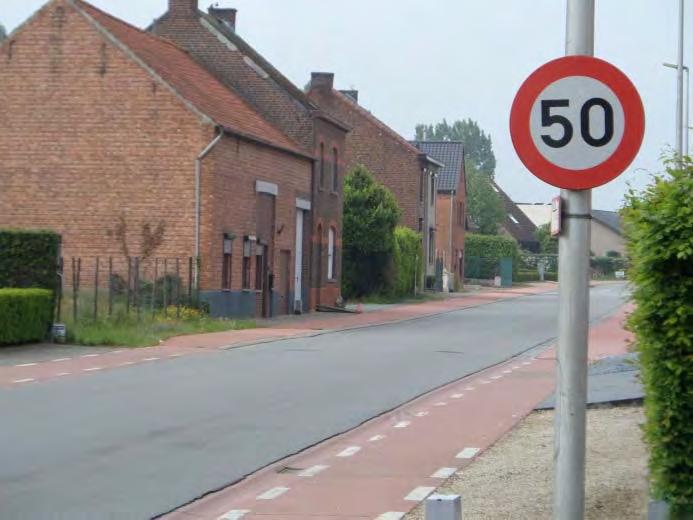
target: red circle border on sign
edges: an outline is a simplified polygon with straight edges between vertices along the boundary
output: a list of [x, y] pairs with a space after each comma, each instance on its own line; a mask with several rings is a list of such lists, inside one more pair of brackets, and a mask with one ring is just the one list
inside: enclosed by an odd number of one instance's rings
[[[644, 137], [645, 121], [644, 108], [640, 97], [635, 87], [626, 75], [617, 68], [604, 60], [588, 56], [567, 56], [548, 62], [531, 74], [519, 89], [512, 106], [510, 120], [510, 129], [512, 141], [518, 155], [523, 163], [535, 176], [552, 185], [561, 188], [579, 190], [589, 189], [605, 184], [620, 175], [630, 164], [638, 153]], [[618, 147], [610, 157], [601, 163], [591, 168], [579, 170], [566, 169], [549, 161], [540, 153], [531, 136], [530, 129], [530, 112], [537, 98], [546, 87], [557, 80], [572, 76], [587, 76], [603, 83], [611, 89], [622, 104], [625, 122], [624, 134]]]

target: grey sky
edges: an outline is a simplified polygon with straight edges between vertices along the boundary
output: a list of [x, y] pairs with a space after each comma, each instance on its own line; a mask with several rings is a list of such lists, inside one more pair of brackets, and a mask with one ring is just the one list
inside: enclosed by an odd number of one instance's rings
[[[239, 8], [238, 32], [299, 86], [304, 86], [313, 70], [335, 71], [337, 88], [358, 88], [362, 105], [409, 139], [417, 123], [472, 117], [491, 134], [497, 159], [497, 180], [514, 200], [522, 202], [547, 202], [558, 190], [532, 177], [516, 157], [508, 131], [509, 111], [515, 92], [525, 78], [542, 63], [564, 54], [565, 0], [351, 0], [345, 3], [334, 0], [220, 0], [220, 6]], [[674, 142], [676, 72], [660, 65], [676, 59], [676, 0], [597, 0], [596, 55], [613, 63], [630, 76], [643, 97], [647, 119], [644, 146], [629, 170], [619, 179], [594, 191], [594, 208], [615, 210], [621, 203], [628, 181], [639, 187], [645, 184], [651, 171], [659, 171], [659, 155]], [[167, 0], [92, 0], [93, 4], [141, 28], [166, 9]], [[0, 21], [11, 31], [46, 2], [39, 0], [0, 0]], [[693, 37], [686, 42], [686, 56], [693, 56]], [[689, 35], [693, 17], [690, 8], [686, 18]], [[210, 0], [199, 5], [205, 9]]]

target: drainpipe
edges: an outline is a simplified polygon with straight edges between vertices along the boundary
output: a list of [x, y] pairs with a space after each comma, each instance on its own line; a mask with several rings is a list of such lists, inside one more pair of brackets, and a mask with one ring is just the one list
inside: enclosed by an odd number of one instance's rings
[[201, 211], [201, 178], [202, 160], [207, 156], [223, 137], [224, 133], [222, 129], [218, 129], [218, 133], [215, 137], [198, 156], [195, 163], [195, 247], [194, 251], [195, 261], [195, 286], [199, 290], [199, 268], [200, 246], [200, 233]]
[[455, 190], [451, 190], [450, 200], [449, 229], [449, 253], [450, 271], [450, 275], [453, 275], [452, 266], [453, 268], [453, 216], [455, 197], [456, 193]]

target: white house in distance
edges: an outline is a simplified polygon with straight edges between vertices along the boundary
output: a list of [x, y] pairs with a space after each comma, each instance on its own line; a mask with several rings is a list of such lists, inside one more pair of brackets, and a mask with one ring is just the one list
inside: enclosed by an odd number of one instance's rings
[[[622, 233], [621, 218], [617, 211], [592, 210], [591, 233], [591, 243], [590, 250], [597, 256], [605, 256], [608, 251], [616, 251], [622, 255], [625, 255], [625, 240]], [[517, 203], [517, 205], [524, 214], [538, 227], [549, 223], [551, 216], [551, 203]]]

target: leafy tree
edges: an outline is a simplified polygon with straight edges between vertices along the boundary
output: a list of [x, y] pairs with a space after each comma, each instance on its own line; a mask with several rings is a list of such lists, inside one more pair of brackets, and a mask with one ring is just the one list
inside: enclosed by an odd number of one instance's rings
[[468, 213], [474, 223], [478, 228], [478, 233], [488, 235], [494, 235], [498, 233], [500, 224], [502, 223], [505, 217], [505, 210], [499, 195], [493, 188], [491, 182], [491, 178], [486, 174], [480, 172], [470, 165], [466, 169], [468, 194], [467, 195]]
[[546, 223], [538, 227], [535, 233], [535, 236], [539, 242], [540, 246], [540, 253], [545, 254], [551, 254], [553, 255], [558, 254], [558, 241], [557, 237], [552, 237], [550, 233], [550, 224]]
[[343, 239], [343, 292], [346, 297], [358, 297], [382, 291], [388, 287], [387, 271], [394, 252], [395, 243], [394, 232], [400, 216], [400, 211], [394, 196], [388, 189], [374, 179], [373, 174], [360, 164], [345, 177], [344, 192]]
[[635, 336], [645, 394], [645, 438], [650, 448], [649, 475], [653, 497], [669, 502], [672, 519], [693, 519], [693, 208], [690, 203], [693, 192], [693, 159], [685, 157], [680, 165], [671, 160], [667, 166], [667, 174], [657, 177], [642, 193], [630, 192], [627, 198], [627, 207], [623, 210], [628, 256], [630, 261], [629, 278], [632, 284], [635, 307], [629, 318], [629, 325]]
[[4, 26], [0, 23], [0, 42], [1, 42], [7, 38], [7, 34]]
[[493, 177], [496, 165], [496, 160], [493, 151], [491, 137], [482, 130], [476, 122], [471, 119], [457, 120], [451, 125], [445, 120], [434, 125], [420, 124], [416, 126], [416, 140], [433, 140], [462, 141], [465, 151], [466, 165], [474, 168]]

